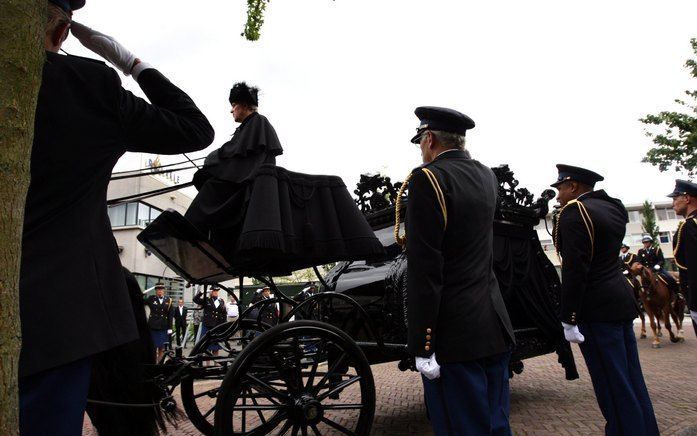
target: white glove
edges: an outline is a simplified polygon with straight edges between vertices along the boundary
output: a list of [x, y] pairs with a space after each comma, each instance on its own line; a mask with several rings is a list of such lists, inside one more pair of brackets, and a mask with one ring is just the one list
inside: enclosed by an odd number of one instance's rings
[[435, 353], [428, 358], [415, 357], [415, 363], [416, 369], [427, 378], [430, 380], [437, 379], [440, 375], [440, 366], [437, 362]]
[[579, 344], [584, 342], [585, 338], [580, 332], [577, 325], [573, 325], [567, 324], [562, 322], [562, 327], [563, 325], [564, 331], [565, 339], [570, 342]]
[[125, 48], [112, 37], [101, 33], [72, 20], [71, 28], [71, 32], [84, 46], [105, 59], [122, 71], [126, 75], [130, 75], [137, 57]]
[[624, 270], [623, 273], [624, 275], [628, 275], [629, 272], [626, 270]]
[[697, 311], [690, 311], [690, 314], [692, 319], [696, 324], [697, 322]]
[[167, 334], [172, 334], [173, 330], [172, 329], [168, 329], [167, 332]]
[[654, 265], [654, 270], [659, 271], [661, 269], [660, 265], [656, 264], [658, 265]]

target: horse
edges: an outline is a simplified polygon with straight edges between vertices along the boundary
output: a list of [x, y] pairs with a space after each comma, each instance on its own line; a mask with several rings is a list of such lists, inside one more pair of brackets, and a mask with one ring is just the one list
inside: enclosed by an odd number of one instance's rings
[[661, 346], [658, 334], [657, 325], [657, 320], [662, 320], [665, 327], [669, 333], [671, 342], [676, 343], [680, 341], [680, 338], [674, 334], [670, 323], [672, 303], [671, 293], [666, 284], [650, 269], [640, 264], [636, 264], [632, 269], [638, 270], [638, 276], [641, 281], [641, 289], [640, 296], [649, 319], [654, 336], [652, 344], [652, 348], [660, 348]]
[[684, 342], [684, 335], [683, 324], [686, 306], [685, 291], [680, 282], [679, 274], [675, 272], [669, 272], [676, 280], [681, 291], [675, 295], [671, 304], [671, 316], [678, 332], [677, 335], [681, 342]]
[[[641, 283], [637, 277], [631, 274], [625, 273], [627, 279], [632, 287], [634, 292], [635, 298], [638, 302], [641, 302], [640, 298], [641, 290]], [[644, 339], [647, 338], [646, 329], [646, 321], [644, 312], [643, 307], [640, 307], [638, 311], [639, 316], [641, 320], [641, 328], [640, 339]], [[660, 324], [659, 326], [659, 332], [660, 330]]]

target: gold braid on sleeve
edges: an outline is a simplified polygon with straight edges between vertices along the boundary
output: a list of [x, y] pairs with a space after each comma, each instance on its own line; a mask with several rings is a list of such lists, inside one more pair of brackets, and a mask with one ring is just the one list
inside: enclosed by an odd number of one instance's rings
[[582, 219], [588, 233], [591, 245], [591, 251], [590, 255], [592, 261], [594, 249], [594, 240], [595, 238], [594, 225], [585, 205], [581, 202], [577, 200], [572, 200], [559, 210], [558, 214], [557, 214], [553, 229], [553, 241], [560, 263], [562, 262], [561, 252], [561, 248], [559, 240], [559, 233], [560, 221], [563, 211], [568, 207], [574, 204], [577, 204]]
[[400, 223], [400, 217], [401, 205], [403, 194], [408, 185], [408, 184], [414, 173], [415, 172], [411, 172], [405, 179], [400, 187], [396, 200], [395, 205], [395, 217], [394, 236], [397, 244], [403, 249], [405, 248], [406, 240], [406, 228], [404, 235], [399, 235]]
[[675, 262], [679, 269], [683, 270], [687, 270], [687, 267], [681, 264], [678, 259], [678, 254], [681, 242], [682, 236], [682, 232], [686, 221], [681, 221], [678, 226], [676, 234], [676, 244], [673, 253]]

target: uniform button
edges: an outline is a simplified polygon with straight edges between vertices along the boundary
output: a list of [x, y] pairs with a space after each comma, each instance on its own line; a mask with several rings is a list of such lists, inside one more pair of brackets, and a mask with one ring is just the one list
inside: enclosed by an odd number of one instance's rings
[[427, 328], [426, 331], [427, 334], [430, 334], [432, 332], [431, 328]]
[[429, 341], [430, 341], [431, 337], [430, 335], [426, 335], [426, 340]]
[[424, 347], [425, 351], [429, 351], [430, 350], [430, 346], [427, 345]]

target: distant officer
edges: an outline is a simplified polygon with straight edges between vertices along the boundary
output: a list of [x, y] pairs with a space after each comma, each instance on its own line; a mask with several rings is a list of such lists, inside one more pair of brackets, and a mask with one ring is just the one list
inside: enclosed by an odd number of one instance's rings
[[[278, 312], [276, 303], [272, 303], [265, 306], [262, 313], [261, 317], [261, 321], [266, 324], [267, 324], [267, 328], [276, 325], [278, 322]], [[271, 298], [270, 287], [263, 287], [260, 291], [256, 292], [254, 296], [251, 301], [251, 304], [254, 304], [260, 301], [266, 300]], [[251, 313], [255, 314], [254, 316], [255, 320], [259, 311], [253, 310]]]
[[155, 285], [155, 295], [145, 298], [145, 304], [150, 308], [150, 314], [148, 320], [148, 325], [150, 329], [154, 345], [157, 349], [156, 354], [156, 362], [160, 362], [164, 354], [165, 344], [170, 342], [169, 336], [172, 332], [171, 328], [172, 326], [173, 312], [172, 301], [170, 297], [164, 295], [165, 286], [162, 282]]
[[184, 300], [180, 298], [178, 302], [178, 306], [173, 310], [173, 315], [175, 328], [175, 332], [177, 343], [177, 345], [181, 345], [183, 337], [184, 337], [186, 332], [188, 312], [188, 308], [184, 304]]
[[682, 180], [676, 180], [675, 190], [669, 195], [673, 200], [673, 208], [677, 214], [687, 219], [680, 224], [673, 241], [675, 260], [679, 269], [681, 285], [686, 293], [695, 331], [697, 335], [697, 184]]
[[[227, 308], [224, 299], [218, 297], [219, 290], [219, 286], [212, 286], [209, 297], [204, 297], [203, 292], [199, 292], [193, 299], [194, 303], [201, 305], [203, 308], [203, 313], [201, 327], [201, 338], [208, 331], [227, 321]], [[216, 354], [221, 347], [217, 344], [213, 344], [207, 348]]]
[[679, 290], [677, 281], [664, 269], [665, 259], [660, 246], [654, 246], [654, 240], [650, 235], [646, 235], [642, 238], [642, 242], [645, 247], [639, 250], [637, 256], [641, 264], [648, 268], [652, 268], [664, 281], [673, 295], [680, 291]]
[[513, 329], [493, 269], [493, 222], [499, 183], [490, 168], [473, 159], [464, 151], [465, 132], [475, 126], [471, 118], [455, 110], [436, 107], [419, 107], [414, 112], [421, 122], [412, 141], [420, 147], [423, 165], [413, 170], [407, 181], [409, 190], [406, 224], [406, 251], [408, 258], [407, 310], [408, 324], [408, 349], [416, 358], [416, 368], [422, 375], [427, 406], [435, 435], [510, 435], [509, 416], [509, 358], [514, 339]]
[[626, 244], [623, 243], [621, 247], [620, 254], [619, 258], [623, 266], [622, 270], [628, 270], [634, 263], [638, 262], [637, 256], [629, 251], [630, 247]]
[[558, 164], [558, 180], [550, 186], [558, 189], [558, 199], [562, 207], [555, 221], [554, 242], [562, 260], [561, 318], [567, 340], [579, 344], [590, 374], [599, 406], [606, 421], [606, 435], [659, 435], [652, 405], [642, 375], [632, 323], [637, 311], [632, 289], [617, 267], [617, 251], [625, 234], [628, 215], [622, 201], [610, 197], [603, 190], [593, 191], [595, 183], [604, 179], [593, 171], [577, 167]]

